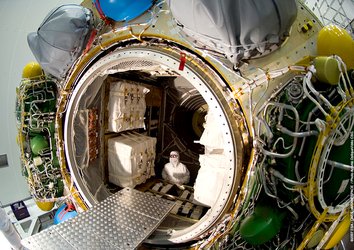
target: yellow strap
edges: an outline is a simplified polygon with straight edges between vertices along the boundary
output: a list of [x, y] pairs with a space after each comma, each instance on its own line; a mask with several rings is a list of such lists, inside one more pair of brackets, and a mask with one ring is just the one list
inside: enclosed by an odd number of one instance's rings
[[322, 213], [314, 224], [311, 229], [307, 234], [304, 239], [301, 243], [297, 250], [301, 250], [304, 249], [307, 245], [309, 241], [313, 236], [314, 234], [317, 230], [321, 223], [323, 223], [325, 218], [326, 218], [328, 209], [327, 207]]

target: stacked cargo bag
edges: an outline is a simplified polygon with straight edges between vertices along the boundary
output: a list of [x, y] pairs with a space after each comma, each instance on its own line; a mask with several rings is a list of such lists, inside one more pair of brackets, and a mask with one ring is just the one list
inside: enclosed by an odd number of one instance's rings
[[68, 5], [63, 5], [51, 11], [44, 20], [36, 32], [28, 34], [27, 39], [30, 48], [35, 57], [46, 73], [50, 74], [59, 79], [61, 79], [65, 77], [68, 71], [75, 61], [82, 53], [85, 48], [93, 30], [93, 16], [91, 10], [79, 5], [70, 4]]
[[134, 142], [123, 136], [117, 136], [119, 137], [108, 139], [108, 165], [109, 181], [114, 184], [121, 187], [134, 187], [136, 182], [135, 180], [139, 178], [140, 175], [138, 173], [140, 167], [141, 169], [141, 154], [143, 151], [142, 145], [137, 144]]
[[156, 153], [156, 138], [143, 135], [143, 134], [134, 133], [130, 133], [127, 135], [122, 134], [124, 135], [122, 136], [129, 136], [130, 139], [142, 145], [142, 147], [144, 151], [142, 155], [142, 167], [137, 169], [141, 170], [139, 172], [141, 180], [141, 182], [144, 182], [151, 177], [155, 175], [154, 165]]
[[146, 136], [138, 134], [128, 134], [108, 139], [108, 163], [109, 181], [114, 184], [123, 188], [128, 187], [132, 188], [139, 184], [144, 183], [149, 178], [155, 174], [154, 167], [155, 151], [151, 151], [156, 148], [156, 138]]
[[119, 132], [127, 130], [136, 129], [145, 127], [144, 121], [144, 117], [146, 110], [146, 106], [145, 97], [149, 90], [145, 87], [131, 81], [122, 80], [120, 81], [111, 83], [109, 95], [108, 113], [109, 113], [108, 127], [108, 131], [115, 132]]

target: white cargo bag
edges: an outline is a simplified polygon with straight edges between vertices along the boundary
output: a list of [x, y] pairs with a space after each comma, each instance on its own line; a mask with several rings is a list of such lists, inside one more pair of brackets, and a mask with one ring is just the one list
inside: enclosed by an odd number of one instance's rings
[[131, 81], [122, 80], [120, 81], [111, 83], [109, 95], [108, 114], [109, 112], [108, 131], [114, 132], [118, 132], [145, 127], [144, 121], [144, 117], [146, 109], [145, 95], [150, 91], [145, 87]]
[[217, 199], [221, 189], [224, 182], [223, 182], [225, 175], [225, 171], [224, 167], [226, 164], [225, 160], [225, 156], [220, 154], [212, 154], [208, 155], [199, 155], [200, 166], [194, 187], [194, 201], [203, 205], [212, 207]]
[[212, 152], [213, 150], [217, 150], [220, 152], [222, 152], [224, 148], [224, 140], [222, 132], [220, 128], [221, 126], [220, 122], [219, 122], [213, 114], [213, 113], [209, 111], [205, 118], [206, 120], [205, 124], [204, 125], [204, 130], [201, 136], [199, 143], [205, 146], [206, 152]]
[[129, 134], [125, 135], [122, 135], [108, 140], [108, 163], [109, 181], [121, 187], [130, 187], [132, 188], [139, 184], [144, 183], [149, 178], [155, 174], [154, 170], [154, 166], [156, 142], [156, 138], [146, 136], [138, 134]]

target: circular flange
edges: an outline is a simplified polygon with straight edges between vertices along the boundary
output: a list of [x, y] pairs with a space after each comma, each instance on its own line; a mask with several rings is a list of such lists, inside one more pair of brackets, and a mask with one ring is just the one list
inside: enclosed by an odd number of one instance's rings
[[225, 91], [225, 84], [215, 71], [194, 55], [184, 51], [183, 52], [187, 59], [183, 69], [180, 68], [181, 64], [180, 57], [182, 51], [175, 47], [135, 47], [135, 46], [116, 50], [102, 57], [90, 66], [84, 74], [74, 84], [74, 88], [66, 110], [64, 129], [65, 155], [71, 174], [73, 180], [84, 200], [88, 206], [92, 206], [97, 202], [93, 195], [88, 189], [80, 174], [79, 167], [74, 160], [73, 135], [74, 118], [77, 112], [80, 101], [90, 85], [98, 78], [116, 72], [122, 72], [132, 70], [145, 70], [150, 67], [158, 66], [162, 69], [173, 72], [186, 79], [200, 94], [208, 105], [210, 111], [217, 117], [224, 140], [224, 155], [225, 163], [223, 167], [225, 171], [221, 189], [215, 203], [203, 217], [196, 223], [182, 230], [176, 230], [172, 229], [152, 239], [150, 243], [157, 243], [168, 244], [188, 242], [196, 239], [209, 230], [231, 208], [240, 185], [243, 162], [243, 140], [241, 134], [240, 128], [236, 122], [234, 110], [230, 106], [227, 100], [231, 98], [229, 92]]

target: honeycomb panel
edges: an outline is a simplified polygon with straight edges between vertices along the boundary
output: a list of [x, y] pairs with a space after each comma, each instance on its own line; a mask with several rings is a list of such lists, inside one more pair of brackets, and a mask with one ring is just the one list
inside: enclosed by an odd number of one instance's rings
[[128, 188], [126, 188], [102, 201], [91, 209], [78, 215], [75, 217], [43, 231], [21, 241], [26, 248], [38, 250], [45, 249], [135, 249], [154, 231], [167, 215], [174, 205], [173, 202]]

